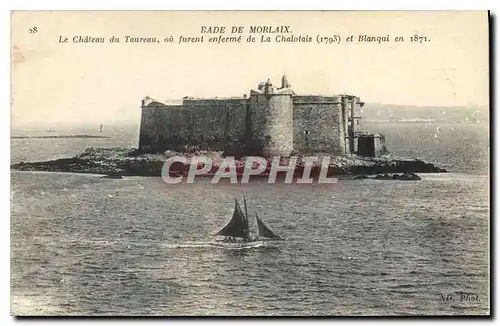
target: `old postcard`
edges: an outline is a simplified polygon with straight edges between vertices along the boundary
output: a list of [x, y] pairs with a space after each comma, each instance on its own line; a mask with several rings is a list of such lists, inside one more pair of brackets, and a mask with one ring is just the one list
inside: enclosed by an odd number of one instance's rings
[[20, 316], [490, 316], [489, 95], [489, 14], [485, 11], [351, 11], [232, 11], [13, 11], [11, 17], [11, 315]]

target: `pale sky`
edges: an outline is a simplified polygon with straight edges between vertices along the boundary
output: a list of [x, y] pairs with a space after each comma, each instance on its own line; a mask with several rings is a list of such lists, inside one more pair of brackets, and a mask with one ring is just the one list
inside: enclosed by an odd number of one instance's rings
[[[185, 96], [204, 97], [241, 96], [269, 77], [277, 86], [285, 72], [296, 94], [323, 94], [352, 93], [366, 102], [431, 106], [487, 106], [489, 101], [488, 30], [487, 12], [187, 12], [145, 12], [13, 12], [12, 17], [12, 122], [104, 122], [116, 120], [139, 120], [141, 99], [146, 95], [160, 100], [177, 99]], [[179, 36], [200, 36], [200, 27], [204, 26], [244, 26], [243, 40], [249, 35], [249, 27], [255, 25], [289, 25], [293, 36], [312, 36], [313, 43], [169, 44], [162, 42], [170, 34], [177, 40]], [[372, 44], [348, 44], [344, 39], [352, 34], [376, 36], [404, 36], [405, 43]], [[141, 37], [157, 37], [161, 44], [125, 44], [125, 35]], [[78, 44], [71, 41], [76, 35], [106, 38], [106, 44]], [[316, 44], [316, 34], [327, 36], [340, 35], [342, 44]], [[431, 41], [421, 44], [410, 43], [409, 37], [414, 34], [427, 36]], [[121, 44], [109, 44], [108, 39], [114, 35], [120, 37]], [[58, 44], [59, 36], [69, 36], [69, 44]], [[28, 33], [33, 26], [37, 26], [38, 33]]]

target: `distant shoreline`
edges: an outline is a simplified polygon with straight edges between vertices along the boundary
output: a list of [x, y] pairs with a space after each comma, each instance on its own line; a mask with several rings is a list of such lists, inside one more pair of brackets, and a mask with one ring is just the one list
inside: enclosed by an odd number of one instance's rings
[[112, 138], [108, 136], [83, 135], [54, 135], [52, 136], [11, 136], [11, 139], [42, 139], [47, 138], [45, 139], [64, 138]]

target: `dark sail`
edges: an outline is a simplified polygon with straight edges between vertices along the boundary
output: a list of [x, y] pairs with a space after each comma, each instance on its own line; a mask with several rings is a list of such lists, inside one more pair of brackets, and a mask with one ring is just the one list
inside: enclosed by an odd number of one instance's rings
[[256, 213], [256, 217], [258, 228], [259, 236], [271, 239], [279, 240], [283, 240], [282, 238], [275, 234], [274, 233], [266, 223], [258, 217], [258, 216]]
[[248, 220], [242, 211], [236, 199], [235, 200], [235, 206], [232, 218], [228, 224], [215, 235], [222, 236], [235, 237], [244, 238], [248, 238], [249, 232]]

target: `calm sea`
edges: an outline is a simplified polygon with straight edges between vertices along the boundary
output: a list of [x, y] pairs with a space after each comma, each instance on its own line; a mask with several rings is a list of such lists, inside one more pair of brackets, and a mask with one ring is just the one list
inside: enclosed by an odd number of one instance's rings
[[[438, 164], [452, 172], [447, 174], [422, 174], [422, 180], [417, 182], [370, 180], [341, 180], [335, 185], [269, 185], [261, 180], [246, 185], [211, 184], [206, 180], [189, 185], [167, 185], [158, 178], [129, 177], [122, 180], [102, 179], [92, 175], [51, 173], [11, 172], [11, 313], [17, 315], [382, 315], [489, 314], [489, 188], [488, 165], [489, 137], [487, 125], [443, 125], [410, 123], [406, 124], [372, 124], [368, 129], [386, 133], [389, 150], [398, 155], [421, 158]], [[42, 160], [76, 155], [88, 147], [137, 146], [137, 130], [135, 126], [124, 128], [106, 126], [103, 133], [93, 130], [58, 130], [55, 134], [90, 134], [111, 136], [105, 139], [12, 139], [11, 162]], [[209, 234], [224, 226], [232, 211], [234, 198], [240, 198], [243, 190], [247, 195], [250, 213], [257, 211], [276, 232], [288, 240], [275, 247], [265, 247], [235, 251], [211, 247]], [[12, 135], [48, 135], [41, 130], [13, 130]]]

